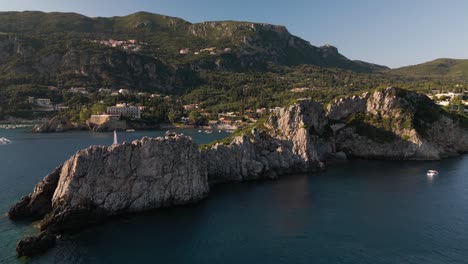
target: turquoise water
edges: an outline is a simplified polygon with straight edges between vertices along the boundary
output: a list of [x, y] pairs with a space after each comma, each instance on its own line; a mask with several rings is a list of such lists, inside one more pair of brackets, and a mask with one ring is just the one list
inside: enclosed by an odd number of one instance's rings
[[[107, 224], [95, 227], [66, 238], [60, 245], [43, 256], [32, 259], [32, 263], [319, 263], [468, 263], [468, 155], [437, 162], [406, 162], [354, 161], [332, 167], [319, 174], [289, 176], [277, 181], [223, 185], [214, 188], [208, 199], [194, 206], [168, 209], [136, 216], [128, 216]], [[0, 146], [0, 210], [5, 211], [22, 195], [31, 191], [34, 184], [53, 168], [77, 150], [92, 144], [109, 144], [112, 140], [112, 134], [71, 133], [47, 135], [0, 131], [0, 135], [13, 140], [12, 145]], [[29, 224], [13, 223], [3, 216], [0, 220], [0, 262], [10, 263], [23, 262], [15, 259], [14, 246], [20, 236], [31, 231]], [[185, 135], [193, 132], [195, 141], [206, 142], [221, 134], [199, 134], [195, 131], [184, 131]], [[429, 180], [425, 174], [427, 169], [438, 169], [441, 175]], [[161, 132], [121, 134], [121, 136], [137, 138], [143, 135], [156, 135]]]

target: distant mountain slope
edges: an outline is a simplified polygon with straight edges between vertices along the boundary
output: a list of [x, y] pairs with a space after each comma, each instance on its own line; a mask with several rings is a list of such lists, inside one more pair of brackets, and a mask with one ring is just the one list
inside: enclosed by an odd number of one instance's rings
[[390, 73], [400, 75], [419, 77], [453, 78], [452, 79], [468, 80], [468, 59], [457, 59], [441, 58], [443, 59], [438, 59], [428, 62], [416, 65], [408, 66], [391, 70]]
[[[74, 13], [48, 13], [33, 11], [25, 12], [0, 12], [0, 89], [9, 85], [26, 84], [51, 85], [66, 88], [75, 86], [124, 88], [172, 94], [180, 94], [203, 84], [212, 85], [204, 73], [209, 72], [209, 76], [215, 76], [220, 72], [257, 72], [261, 73], [278, 71], [282, 66], [311, 65], [321, 67], [342, 69], [365, 73], [379, 72], [389, 68], [365, 62], [351, 60], [339, 53], [337, 48], [329, 45], [317, 47], [302, 39], [293, 35], [283, 26], [260, 23], [229, 21], [214, 21], [198, 23], [191, 23], [178, 18], [144, 12], [118, 17], [99, 17], [93, 18]], [[123, 46], [115, 42], [130, 44], [134, 46]]]

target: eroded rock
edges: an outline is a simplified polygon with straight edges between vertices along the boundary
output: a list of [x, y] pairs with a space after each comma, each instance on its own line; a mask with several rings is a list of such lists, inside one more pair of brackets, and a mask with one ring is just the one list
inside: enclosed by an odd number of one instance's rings
[[51, 211], [52, 207], [52, 198], [56, 189], [59, 179], [62, 167], [63, 166], [59, 166], [51, 173], [42, 179], [35, 187], [33, 193], [22, 197], [20, 201], [14, 206], [9, 210], [8, 215], [9, 218], [14, 220], [19, 219], [29, 218], [36, 219], [40, 218], [44, 216]]
[[19, 257], [26, 256], [33, 256], [41, 254], [45, 252], [56, 245], [56, 236], [48, 232], [42, 232], [36, 236], [27, 236], [23, 238], [18, 242], [16, 250]]

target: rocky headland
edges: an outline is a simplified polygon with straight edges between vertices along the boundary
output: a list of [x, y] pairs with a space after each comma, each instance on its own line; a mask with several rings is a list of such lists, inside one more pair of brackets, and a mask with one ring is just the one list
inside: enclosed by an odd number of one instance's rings
[[47, 121], [42, 124], [34, 126], [32, 130], [35, 133], [48, 133], [63, 132], [75, 130], [86, 130], [89, 128], [85, 125], [71, 122], [67, 117], [63, 116], [56, 116]]
[[342, 160], [351, 157], [379, 159], [432, 160], [468, 152], [468, 128], [466, 118], [445, 112], [424, 95], [396, 88], [388, 88], [336, 100], [325, 106], [309, 100], [301, 100], [274, 113], [252, 126], [238, 131], [225, 140], [198, 147], [188, 136], [171, 134], [155, 139], [147, 138], [129, 143], [107, 147], [93, 146], [78, 152], [38, 183], [32, 193], [22, 198], [8, 213], [11, 219], [39, 219], [39, 236], [22, 238], [18, 245], [17, 250], [19, 256], [29, 256], [43, 252], [55, 244], [56, 236], [82, 228], [121, 214], [136, 213], [164, 207], [195, 203], [206, 197], [211, 184], [277, 178], [283, 175], [320, 170], [337, 160]]
[[468, 152], [468, 123], [466, 117], [446, 112], [425, 95], [396, 88], [388, 88], [366, 93], [359, 96], [354, 96], [335, 100], [325, 107], [334, 135], [334, 141], [337, 150], [345, 152], [349, 156], [378, 159], [415, 160], [435, 160]]

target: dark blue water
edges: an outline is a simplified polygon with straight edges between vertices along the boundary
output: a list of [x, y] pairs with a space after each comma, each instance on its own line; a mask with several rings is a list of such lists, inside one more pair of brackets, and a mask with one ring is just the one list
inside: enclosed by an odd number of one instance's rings
[[[195, 206], [163, 210], [138, 216], [129, 216], [113, 222], [93, 228], [69, 237], [60, 245], [42, 257], [31, 259], [32, 263], [277, 263], [468, 263], [468, 156], [435, 162], [402, 162], [356, 161], [330, 168], [319, 174], [290, 176], [277, 181], [228, 185], [216, 187], [207, 200]], [[93, 143], [110, 143], [113, 135], [81, 133], [49, 135], [21, 134], [5, 136], [14, 140], [12, 145], [0, 147], [0, 207], [4, 212], [21, 195], [30, 191], [35, 183], [46, 173], [78, 149]], [[28, 225], [12, 223], [5, 218], [0, 218], [0, 260], [15, 263], [14, 252], [15, 243], [20, 236], [31, 231]], [[439, 170], [441, 174], [431, 180], [424, 173], [431, 168]], [[206, 134], [199, 135], [195, 131], [194, 136], [197, 141], [209, 140]], [[125, 136], [134, 137], [142, 135], [133, 134]]]

